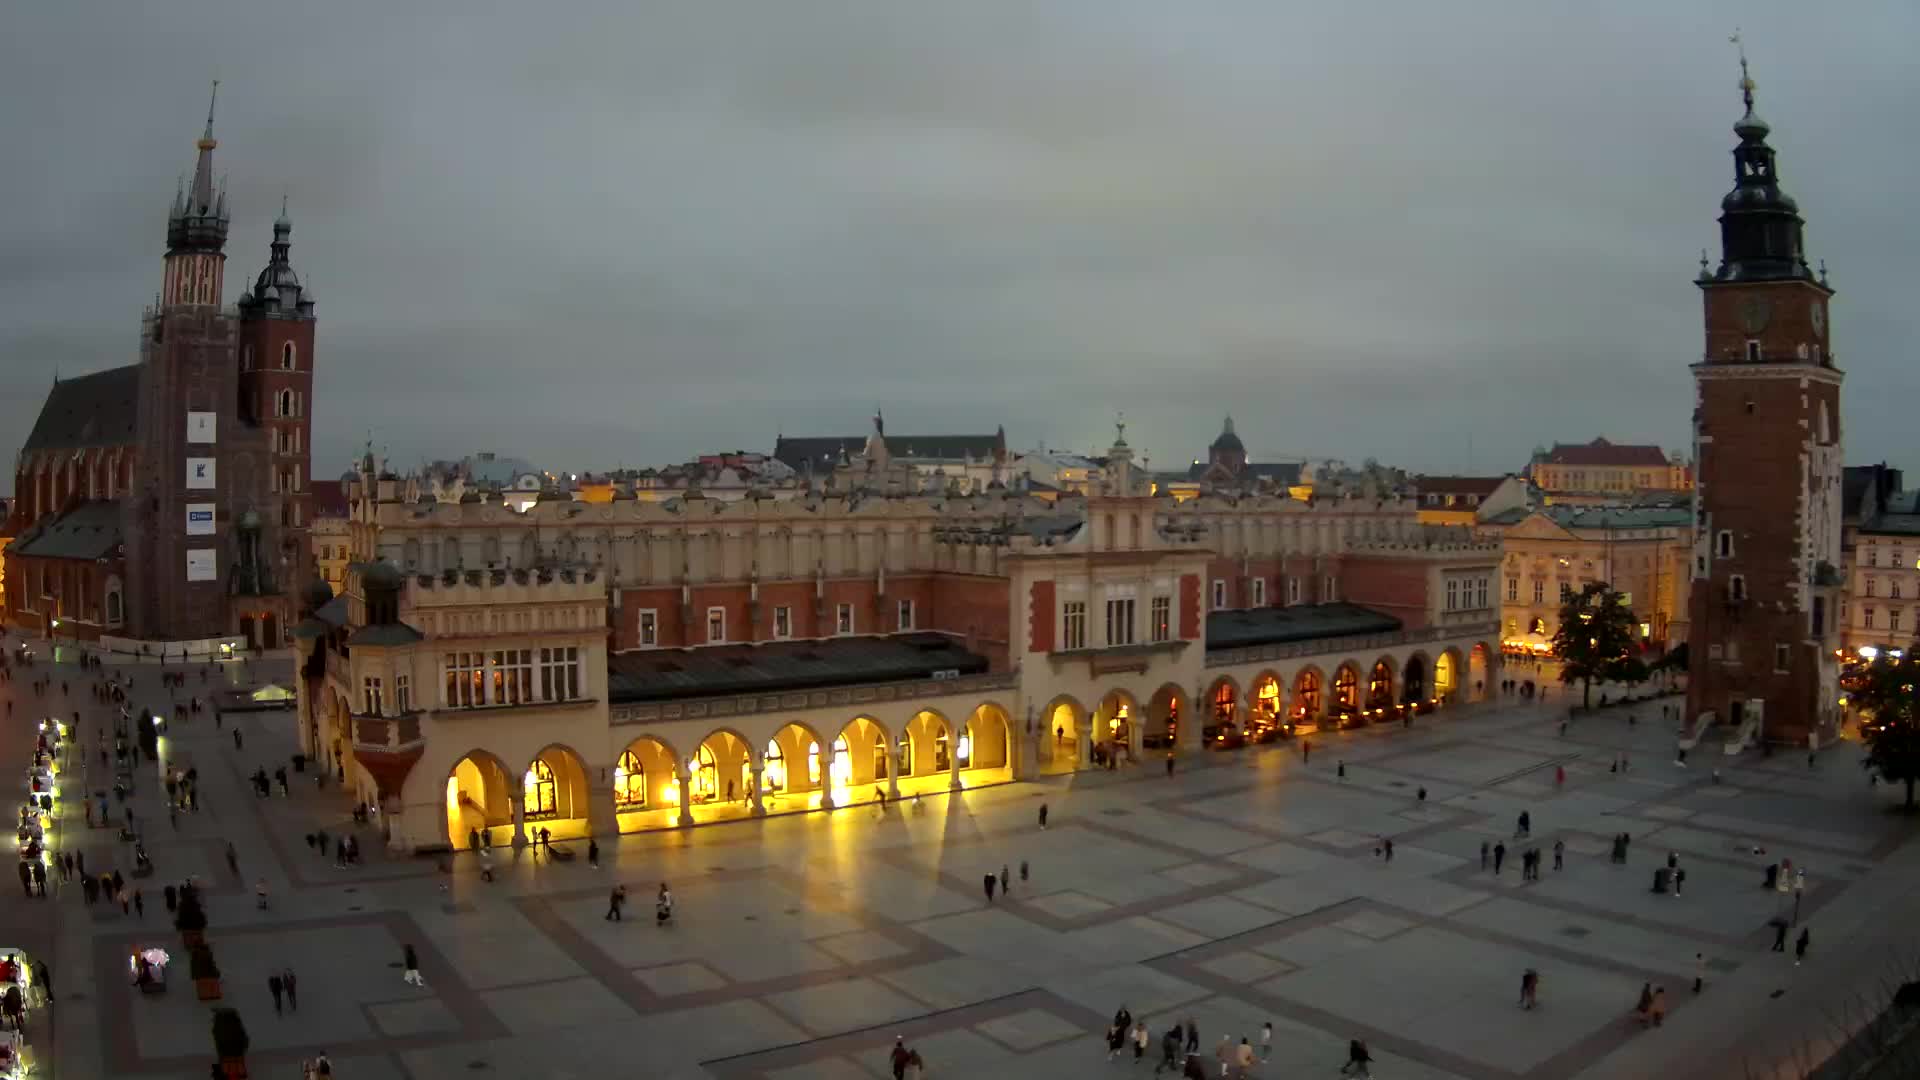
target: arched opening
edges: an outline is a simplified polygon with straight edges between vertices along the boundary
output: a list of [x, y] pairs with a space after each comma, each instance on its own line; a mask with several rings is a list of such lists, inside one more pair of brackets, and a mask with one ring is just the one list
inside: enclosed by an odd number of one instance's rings
[[1352, 720], [1359, 710], [1359, 678], [1357, 670], [1352, 663], [1344, 663], [1336, 672], [1333, 683], [1332, 693], [1331, 714], [1337, 722], [1344, 725]]
[[1469, 659], [1469, 683], [1473, 702], [1484, 699], [1486, 685], [1490, 672], [1491, 654], [1485, 643], [1477, 643], [1473, 646]]
[[589, 831], [588, 782], [584, 765], [578, 755], [566, 747], [552, 746], [543, 750], [528, 765], [520, 780], [520, 790], [529, 840], [540, 827], [549, 830], [556, 838], [584, 837]]
[[1424, 656], [1417, 653], [1409, 657], [1404, 668], [1402, 680], [1402, 701], [1409, 706], [1418, 706], [1427, 700], [1426, 661]]
[[110, 626], [118, 626], [123, 622], [122, 597], [120, 590], [116, 587], [107, 592], [105, 602], [106, 623]]
[[1283, 688], [1276, 674], [1269, 671], [1260, 673], [1254, 681], [1249, 710], [1247, 737], [1255, 741], [1270, 741], [1280, 735], [1290, 724], [1286, 714]]
[[788, 724], [775, 733], [762, 750], [764, 766], [762, 775], [767, 808], [790, 810], [817, 808], [831, 778], [826, 762], [832, 742], [823, 743], [820, 734], [801, 724]]
[[954, 747], [949, 724], [944, 715], [930, 710], [922, 710], [911, 718], [896, 741], [896, 760], [903, 778], [912, 777], [918, 779], [910, 790], [923, 791], [944, 790], [950, 779], [949, 775]]
[[1081, 721], [1085, 709], [1073, 698], [1057, 698], [1047, 706], [1042, 715], [1044, 725], [1039, 757], [1044, 770], [1051, 772], [1070, 771], [1087, 762], [1087, 725]]
[[239, 634], [246, 640], [249, 650], [253, 650], [259, 647], [257, 632], [252, 614], [242, 614], [239, 618]]
[[986, 703], [974, 708], [956, 746], [963, 785], [971, 787], [1012, 779], [1012, 725], [1005, 711], [996, 704]]
[[1458, 688], [1460, 665], [1458, 653], [1450, 648], [1441, 653], [1435, 662], [1434, 673], [1434, 695], [1442, 701], [1449, 701]]
[[835, 794], [838, 801], [842, 789], [850, 789], [855, 799], [868, 798], [887, 788], [892, 770], [893, 756], [890, 750], [892, 741], [887, 731], [873, 717], [861, 716], [853, 719], [842, 729], [836, 741], [834, 768], [838, 782]]
[[1322, 714], [1324, 706], [1324, 696], [1323, 677], [1317, 668], [1308, 667], [1300, 670], [1294, 679], [1293, 698], [1293, 714], [1296, 724], [1317, 724]]
[[1381, 658], [1373, 667], [1369, 676], [1367, 694], [1367, 709], [1372, 710], [1389, 710], [1394, 704], [1394, 669], [1389, 659]]
[[1146, 748], [1173, 748], [1178, 742], [1178, 729], [1181, 718], [1183, 698], [1179, 688], [1172, 684], [1162, 685], [1150, 700], [1147, 708], [1146, 727], [1142, 735], [1142, 746]]
[[1222, 733], [1236, 731], [1238, 727], [1239, 694], [1237, 685], [1231, 678], [1220, 678], [1209, 690], [1207, 723], [1203, 726], [1202, 737], [1203, 743], [1211, 743]]
[[509, 775], [503, 764], [491, 754], [477, 750], [460, 759], [449, 773], [445, 787], [448, 843], [459, 850], [469, 849], [476, 838], [488, 843], [508, 843], [512, 837], [512, 812]]
[[1106, 764], [1113, 760], [1134, 760], [1137, 718], [1137, 703], [1131, 694], [1117, 690], [1107, 694], [1096, 711], [1092, 727], [1092, 736], [1095, 742], [1093, 754], [1097, 764]]

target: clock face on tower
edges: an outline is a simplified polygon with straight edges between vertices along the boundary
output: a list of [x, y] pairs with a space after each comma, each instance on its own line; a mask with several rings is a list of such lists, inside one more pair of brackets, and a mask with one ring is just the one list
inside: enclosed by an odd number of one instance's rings
[[1810, 321], [1813, 332], [1816, 337], [1824, 337], [1825, 321], [1824, 305], [1816, 301], [1810, 308]]
[[1744, 299], [1740, 302], [1739, 314], [1742, 325], [1748, 334], [1757, 334], [1764, 331], [1770, 320], [1771, 303], [1762, 297], [1752, 296]]

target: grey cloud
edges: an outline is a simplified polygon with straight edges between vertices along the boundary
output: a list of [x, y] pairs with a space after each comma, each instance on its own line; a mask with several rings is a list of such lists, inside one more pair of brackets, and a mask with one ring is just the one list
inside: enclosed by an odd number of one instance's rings
[[1006, 428], [1016, 444], [1104, 447], [1124, 409], [1131, 442], [1168, 466], [1200, 453], [1228, 410], [1256, 455], [1376, 456], [1422, 469], [1513, 468], [1535, 443], [1597, 434], [1683, 446], [1699, 332], [1693, 261], [1713, 240], [1737, 106], [1728, 30], [1744, 24], [1786, 179], [1841, 290], [1834, 338], [1848, 372], [1849, 459], [1900, 458], [1916, 376], [1901, 354], [1916, 333], [1901, 256], [1919, 239], [1906, 193], [1920, 157], [1907, 131], [1918, 10], [1896, 2], [1850, 8], [1845, 19], [1802, 3], [1566, 5], [1379, 6], [1069, 0], [1054, 5], [710, 2], [528, 6], [341, 5], [267, 12], [255, 5], [188, 3], [116, 12], [109, 31], [82, 4], [11, 11], [0, 29], [0, 121], [20, 151], [0, 178], [0, 430], [24, 432], [52, 375], [130, 361], [137, 314], [157, 285], [165, 203], [191, 159], [208, 77], [223, 79], [218, 158], [233, 187], [229, 293], [258, 268], [282, 190], [292, 199], [295, 265], [315, 283], [321, 320], [316, 472], [335, 471], [368, 433], [403, 460], [491, 447], [567, 468], [668, 461], [707, 449], [769, 446], [774, 433], [859, 431], [876, 404], [897, 430]]

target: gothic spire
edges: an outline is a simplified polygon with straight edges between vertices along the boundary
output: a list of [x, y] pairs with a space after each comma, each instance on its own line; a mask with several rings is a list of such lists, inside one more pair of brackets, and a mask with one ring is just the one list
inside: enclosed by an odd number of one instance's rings
[[212, 152], [218, 144], [211, 132], [217, 96], [218, 81], [214, 81], [206, 128], [196, 144], [198, 155], [192, 180], [177, 192], [168, 216], [168, 249], [170, 253], [218, 253], [223, 248], [229, 220], [224, 178], [217, 185], [213, 170]]
[[1755, 111], [1755, 86], [1738, 32], [1731, 39], [1738, 49], [1741, 74], [1739, 83], [1744, 111], [1732, 128], [1740, 140], [1733, 152], [1735, 163], [1735, 186], [1722, 201], [1721, 229], [1722, 261], [1712, 276], [1714, 281], [1815, 280], [1804, 256], [1803, 223], [1796, 202], [1779, 187], [1775, 150], [1766, 142], [1771, 128]]
[[215, 197], [212, 168], [212, 153], [218, 144], [213, 135], [213, 124], [219, 81], [214, 79], [205, 130], [197, 144], [198, 156], [191, 192], [190, 210], [201, 215], [207, 214], [213, 207]]

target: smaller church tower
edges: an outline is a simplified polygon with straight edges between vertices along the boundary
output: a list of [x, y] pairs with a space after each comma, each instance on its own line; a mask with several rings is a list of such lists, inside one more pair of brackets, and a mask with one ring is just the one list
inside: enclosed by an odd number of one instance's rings
[[290, 256], [291, 223], [284, 198], [275, 222], [268, 263], [237, 303], [240, 317], [239, 372], [239, 408], [244, 419], [264, 432], [269, 449], [268, 493], [279, 495], [277, 533], [281, 550], [274, 557], [287, 561], [287, 583], [298, 585], [313, 577], [309, 528], [313, 511], [310, 476], [312, 379], [315, 368], [315, 303], [312, 293], [292, 267]]
[[1237, 478], [1245, 470], [1247, 463], [1247, 453], [1243, 443], [1235, 432], [1233, 420], [1230, 415], [1225, 418], [1222, 431], [1209, 447], [1209, 467]]
[[1828, 729], [1835, 715], [1841, 569], [1841, 374], [1831, 345], [1828, 305], [1833, 290], [1807, 263], [1799, 207], [1780, 187], [1775, 152], [1768, 143], [1769, 127], [1754, 110], [1754, 87], [1742, 54], [1740, 87], [1746, 111], [1735, 124], [1735, 187], [1723, 198], [1720, 225], [1722, 256], [1716, 268], [1703, 256], [1699, 279], [1705, 327], [1704, 355], [1691, 367], [1696, 380], [1695, 455], [1698, 463], [1690, 615], [1688, 713], [1751, 729], [1751, 736], [1771, 742], [1801, 742]]

